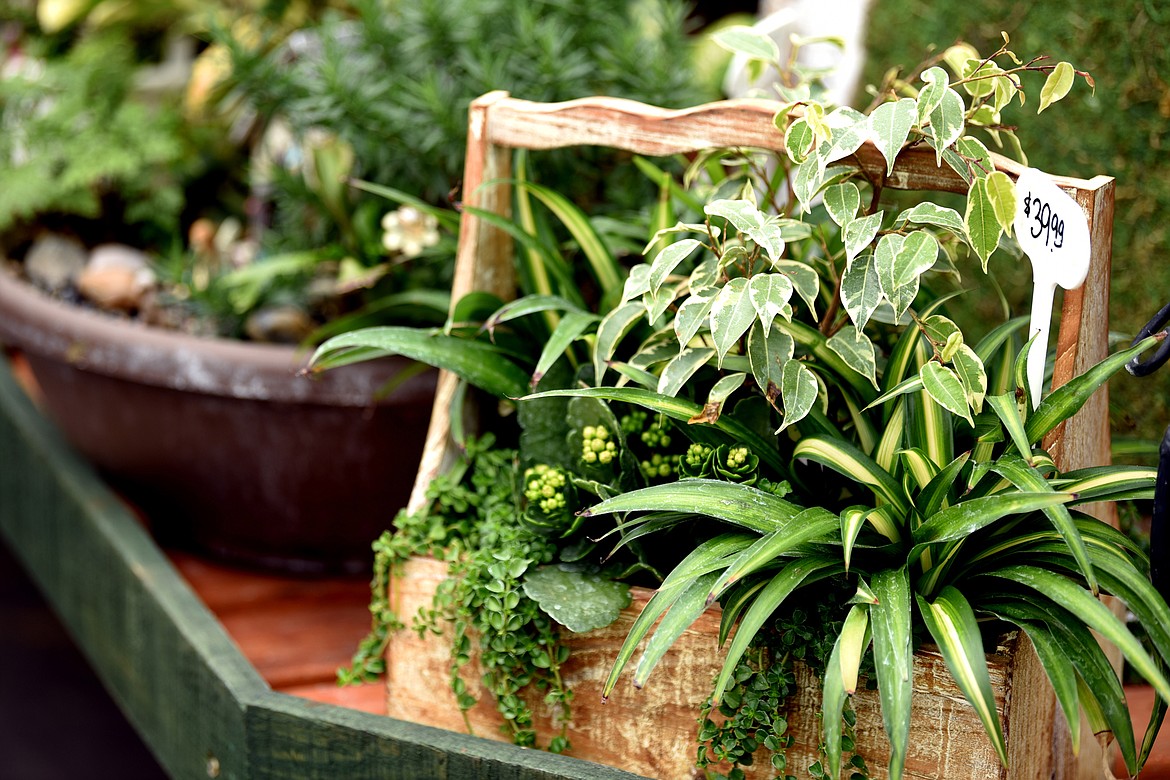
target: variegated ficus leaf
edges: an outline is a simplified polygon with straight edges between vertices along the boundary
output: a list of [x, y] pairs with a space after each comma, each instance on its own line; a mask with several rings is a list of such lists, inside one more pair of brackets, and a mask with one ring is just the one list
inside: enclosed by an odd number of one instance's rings
[[770, 403], [779, 410], [778, 399], [782, 391], [784, 365], [793, 359], [795, 343], [792, 337], [776, 328], [764, 328], [757, 323], [749, 332], [748, 341], [748, 356], [752, 374], [758, 386]]
[[748, 295], [763, 327], [768, 330], [776, 316], [784, 314], [786, 319], [791, 320], [792, 312], [789, 302], [794, 289], [791, 280], [782, 273], [762, 273], [752, 277], [748, 284]]
[[855, 259], [845, 270], [841, 284], [841, 300], [849, 316], [857, 328], [863, 329], [882, 300], [881, 286], [878, 279], [874, 255], [871, 253]]
[[930, 225], [943, 228], [960, 237], [966, 239], [966, 228], [962, 216], [953, 209], [930, 202], [923, 202], [901, 213], [895, 222], [910, 222], [916, 224]]
[[843, 183], [832, 185], [826, 188], [823, 199], [826, 209], [833, 220], [838, 226], [843, 226], [854, 219], [861, 204], [860, 191], [855, 183], [848, 181]]
[[803, 419], [811, 410], [817, 399], [819, 392], [819, 385], [813, 372], [797, 360], [789, 360], [783, 366], [781, 388], [784, 410], [782, 423], [775, 433], [779, 432]]
[[934, 361], [929, 361], [922, 367], [921, 376], [925, 390], [944, 409], [965, 419], [969, 425], [974, 425], [967, 399], [966, 390], [958, 376], [952, 369]]
[[917, 101], [911, 98], [903, 98], [897, 101], [885, 103], [874, 110], [869, 119], [871, 140], [887, 162], [887, 175], [892, 174], [897, 155], [907, 140], [917, 117]]
[[651, 265], [648, 280], [648, 288], [650, 292], [656, 293], [670, 274], [702, 244], [699, 240], [687, 238], [676, 242], [667, 246], [656, 256]]
[[986, 179], [976, 178], [969, 189], [965, 219], [970, 245], [980, 259], [983, 271], [987, 272], [988, 259], [997, 246], [1002, 230], [1001, 226], [995, 215], [995, 211], [988, 194]]
[[852, 325], [847, 325], [827, 340], [827, 344], [830, 349], [844, 360], [847, 365], [868, 379], [877, 389], [876, 366], [876, 355], [873, 343], [863, 332]]
[[686, 347], [698, 332], [707, 322], [708, 317], [720, 289], [712, 286], [692, 293], [680, 306], [676, 316], [674, 326], [680, 347]]
[[786, 275], [792, 283], [795, 291], [808, 307], [810, 316], [816, 317], [816, 300], [820, 290], [820, 279], [816, 271], [809, 266], [801, 262], [789, 260], [783, 260], [775, 265], [777, 271]]
[[755, 307], [747, 293], [748, 279], [740, 277], [731, 280], [718, 292], [710, 311], [711, 331], [720, 364], [724, 357], [745, 333], [755, 320], [757, 315]]
[[880, 210], [874, 214], [852, 220], [843, 228], [843, 238], [846, 250], [847, 261], [851, 263], [853, 259], [863, 251], [874, 240], [880, 228], [884, 212]]

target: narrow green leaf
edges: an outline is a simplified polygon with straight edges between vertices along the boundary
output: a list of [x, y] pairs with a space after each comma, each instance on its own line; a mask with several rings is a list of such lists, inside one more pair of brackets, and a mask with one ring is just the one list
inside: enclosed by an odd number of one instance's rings
[[1069, 381], [1044, 398], [1026, 423], [1026, 437], [1029, 442], [1036, 442], [1079, 410], [1094, 392], [1133, 358], [1160, 342], [1160, 338], [1156, 335], [1145, 339], [1136, 346], [1114, 353], [1085, 372]]
[[1008, 763], [1005, 740], [999, 717], [996, 710], [981, 633], [973, 610], [961, 592], [951, 586], [946, 586], [932, 603], [916, 594], [920, 612], [929, 632], [937, 644], [952, 675], [967, 700], [974, 708], [1003, 765]]
[[1075, 71], [1070, 63], [1062, 61], [1050, 72], [1041, 90], [1038, 114], [1042, 112], [1051, 105], [1066, 96], [1074, 83]]
[[512, 181], [515, 187], [531, 192], [555, 215], [566, 228], [584, 254], [602, 289], [606, 294], [621, 288], [624, 274], [619, 263], [616, 259], [583, 211], [558, 192], [542, 185], [527, 181]]
[[778, 559], [803, 544], [829, 536], [840, 527], [837, 517], [821, 507], [814, 507], [803, 510], [782, 528], [764, 536], [741, 552], [711, 586], [706, 603], [712, 603], [731, 585], [774, 563]]
[[764, 623], [797, 587], [842, 573], [842, 568], [839, 562], [828, 556], [811, 555], [799, 557], [786, 565], [763, 585], [751, 602], [739, 623], [716, 681], [712, 697], [713, 704], [719, 705], [739, 661]]
[[1076, 585], [1067, 578], [1039, 567], [1024, 565], [1014, 565], [987, 572], [988, 576], [1010, 580], [1031, 589], [1076, 615], [1084, 624], [1093, 629], [1115, 644], [1138, 673], [1154, 687], [1160, 697], [1170, 701], [1170, 686], [1159, 667], [1149, 656], [1138, 641], [1106, 606], [1086, 590]]
[[870, 608], [876, 673], [884, 727], [891, 747], [888, 769], [891, 780], [900, 780], [903, 773], [908, 746], [912, 699], [911, 607], [909, 574], [905, 568], [882, 570], [874, 574], [871, 585], [877, 600]]
[[608, 698], [626, 665], [646, 635], [662, 615], [669, 610], [696, 579], [710, 575], [725, 566], [730, 557], [736, 554], [755, 538], [745, 534], [721, 534], [696, 546], [667, 576], [635, 620], [615, 659], [603, 688], [603, 699]]
[[534, 389], [555, 362], [569, 347], [572, 343], [599, 321], [597, 315], [574, 311], [568, 313], [557, 325], [544, 346], [530, 381], [530, 386]]
[[661, 659], [682, 633], [695, 622], [708, 607], [705, 597], [712, 583], [718, 576], [718, 572], [711, 572], [694, 579], [664, 615], [647, 643], [635, 669], [633, 683], [635, 687], [642, 688], [650, 675]]
[[913, 538], [916, 547], [937, 542], [958, 540], [1005, 517], [1024, 514], [1071, 501], [1071, 494], [1052, 492], [1012, 492], [961, 501], [953, 506], [938, 511], [914, 531]]
[[658, 511], [679, 512], [716, 518], [759, 534], [770, 534], [791, 529], [802, 508], [772, 494], [746, 485], [719, 480], [687, 479], [627, 492], [602, 501], [582, 512], [582, 516], [589, 517], [604, 514], [638, 511]]
[[[852, 670], [856, 663], [859, 667], [861, 656], [869, 642], [868, 610], [864, 606], [855, 605], [847, 615], [845, 625], [835, 641], [828, 663], [823, 685], [822, 710], [825, 748], [829, 769], [828, 777], [835, 779], [839, 777], [841, 754], [842, 718], [846, 696], [852, 692], [845, 683], [846, 668]], [[857, 638], [859, 625], [861, 638]], [[833, 673], [840, 668], [841, 674]], [[854, 690], [857, 683], [854, 677]]]
[[528, 376], [500, 349], [488, 343], [443, 335], [430, 330], [391, 326], [381, 326], [354, 331], [331, 338], [316, 350], [310, 362], [313, 370], [321, 370], [389, 355], [401, 355], [456, 374], [470, 383], [499, 398], [517, 398], [527, 392]]
[[938, 472], [920, 492], [915, 502], [916, 507], [923, 519], [929, 519], [941, 509], [948, 505], [948, 497], [962, 470], [970, 458], [970, 452], [961, 455]]
[[907, 514], [909, 507], [901, 487], [892, 476], [872, 459], [846, 441], [815, 436], [809, 436], [800, 440], [793, 451], [793, 459], [805, 458], [829, 468], [871, 489], [876, 495], [897, 507], [900, 514]]

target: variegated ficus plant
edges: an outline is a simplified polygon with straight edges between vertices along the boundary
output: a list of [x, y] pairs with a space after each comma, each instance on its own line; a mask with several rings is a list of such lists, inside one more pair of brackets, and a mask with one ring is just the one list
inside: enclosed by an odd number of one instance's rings
[[[891, 749], [889, 775], [900, 778], [909, 745], [913, 643], [933, 640], [1005, 764], [1007, 749], [991, 688], [984, 643], [1009, 630], [1023, 631], [1036, 649], [1078, 747], [1082, 712], [1098, 735], [1112, 735], [1131, 774], [1140, 769], [1165, 710], [1157, 707], [1143, 746], [1136, 739], [1119, 681], [1092, 631], [1110, 640], [1165, 701], [1170, 694], [1163, 666], [1170, 657], [1170, 609], [1148, 581], [1148, 562], [1126, 535], [1077, 510], [1083, 504], [1152, 495], [1152, 469], [1109, 465], [1062, 474], [1042, 447], [1043, 437], [1078, 411], [1095, 390], [1154, 339], [1110, 357], [1031, 407], [1024, 375], [1025, 318], [1007, 319], [973, 341], [945, 311], [963, 282], [995, 274], [995, 262], [1021, 262], [1011, 231], [1017, 200], [1012, 177], [996, 170], [981, 135], [1023, 154], [1000, 114], [1024, 102], [1026, 80], [1037, 77], [1040, 111], [1067, 94], [1077, 73], [1069, 64], [1021, 60], [1004, 46], [986, 58], [963, 44], [911, 79], [888, 78], [866, 112], [823, 104], [813, 83], [782, 72], [778, 121], [787, 155], [777, 160], [743, 150], [714, 152], [692, 163], [682, 186], [643, 160], [642, 167], [662, 184], [671, 213], [654, 212], [659, 226], [610, 310], [595, 314], [548, 292], [510, 304], [488, 321], [494, 330], [527, 314], [547, 327], [536, 366], [519, 350], [476, 346], [463, 362], [388, 331], [349, 334], [321, 347], [320, 364], [400, 351], [460, 371], [483, 387], [515, 398], [532, 375], [542, 391], [520, 405], [560, 403], [556, 419], [571, 430], [543, 438], [544, 452], [567, 477], [550, 486], [543, 470], [520, 511], [531, 522], [560, 529], [579, 557], [581, 540], [629, 549], [661, 535], [688, 540], [630, 632], [606, 684], [612, 689], [648, 634], [633, 680], [640, 686], [682, 631], [718, 601], [727, 655], [712, 696], [716, 707], [734, 680], [738, 663], [780, 607], [793, 600], [815, 601], [829, 580], [857, 591], [836, 624], [822, 686], [827, 776], [841, 773], [842, 712], [869, 655]], [[926, 146], [970, 184], [964, 203], [949, 205], [925, 193], [898, 205], [851, 160], [868, 141], [892, 168], [905, 148]], [[781, 67], [774, 44], [743, 28], [723, 33], [723, 44]], [[1118, 596], [1145, 629], [1144, 644], [1097, 597]], [[550, 389], [551, 368], [580, 348], [570, 380]], [[572, 458], [551, 454], [568, 435]]]

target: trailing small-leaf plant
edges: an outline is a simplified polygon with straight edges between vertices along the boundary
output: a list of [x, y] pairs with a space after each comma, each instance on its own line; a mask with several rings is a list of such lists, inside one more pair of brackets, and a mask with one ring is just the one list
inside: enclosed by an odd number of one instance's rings
[[[537, 490], [514, 506], [515, 517], [555, 514], [572, 556], [620, 555], [646, 573], [666, 572], [619, 652], [604, 688], [611, 691], [647, 636], [632, 678], [640, 687], [680, 634], [716, 601], [722, 606], [720, 638], [728, 650], [701, 725], [700, 763], [750, 764], [759, 746], [773, 751], [772, 768], [838, 778], [852, 743], [849, 698], [866, 677], [877, 686], [890, 751], [888, 773], [901, 778], [908, 749], [913, 648], [933, 640], [1004, 763], [1008, 753], [991, 689], [984, 644], [1010, 629], [1024, 632], [1035, 647], [1078, 748], [1081, 712], [1099, 734], [1116, 741], [1130, 773], [1140, 769], [1162, 719], [1159, 707], [1139, 746], [1118, 680], [1092, 632], [1105, 636], [1169, 701], [1170, 609], [1148, 582], [1148, 560], [1125, 535], [1078, 510], [1082, 505], [1152, 494], [1153, 471], [1113, 465], [1062, 473], [1042, 446], [1046, 436], [1077, 412], [1106, 380], [1156, 339], [1115, 354], [1031, 407], [1026, 382], [1024, 318], [1008, 318], [974, 340], [944, 310], [965, 280], [995, 279], [993, 260], [1019, 261], [1012, 233], [1016, 186], [976, 134], [1012, 148], [1012, 132], [1001, 114], [1024, 102], [1028, 80], [1042, 75], [1041, 109], [1067, 93], [1071, 66], [1017, 58], [1005, 45], [986, 58], [964, 45], [952, 47], [915, 82], [884, 84], [866, 112], [823, 104], [815, 83], [782, 69], [778, 126], [786, 153], [775, 160], [748, 150], [714, 151], [693, 161], [681, 185], [644, 159], [638, 164], [664, 188], [644, 256], [619, 283], [602, 284], [598, 314], [568, 286], [519, 299], [488, 317], [477, 340], [453, 324], [441, 335], [386, 328], [348, 334], [323, 344], [315, 359], [321, 367], [397, 352], [446, 367], [501, 398], [515, 398], [531, 387], [540, 391], [520, 401], [520, 467], [533, 467]], [[792, 637], [823, 678], [823, 760], [812, 767], [787, 767], [785, 720], [779, 708]], [[884, 176], [867, 174], [857, 155], [876, 150], [888, 177], [901, 156], [924, 152], [966, 182], [965, 202], [930, 197], [892, 207]], [[523, 279], [568, 279], [564, 264], [532, 235], [496, 217], [531, 252]], [[774, 51], [767, 40], [738, 28], [723, 35], [723, 43], [757, 59]], [[1096, 597], [1106, 592], [1121, 599], [1149, 633], [1145, 646]], [[585, 511], [564, 517], [572, 496], [548, 482], [549, 468], [561, 468]], [[600, 251], [590, 262], [599, 279], [614, 266]], [[521, 346], [540, 332], [538, 358]], [[792, 617], [827, 608], [819, 623]], [[578, 247], [605, 246], [581, 232]], [[525, 423], [546, 415], [561, 427]], [[865, 772], [864, 758], [854, 756], [851, 771]]]

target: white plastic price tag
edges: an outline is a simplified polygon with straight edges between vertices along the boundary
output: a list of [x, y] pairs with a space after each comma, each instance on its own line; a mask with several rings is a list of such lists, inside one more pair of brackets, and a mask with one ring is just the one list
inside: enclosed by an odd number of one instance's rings
[[1076, 201], [1057, 186], [1046, 173], [1026, 167], [1016, 182], [1017, 208], [1013, 226], [1018, 242], [1032, 262], [1034, 285], [1029, 336], [1035, 338], [1028, 354], [1026, 365], [1032, 408], [1039, 404], [1043, 380], [1054, 294], [1057, 284], [1068, 291], [1084, 284], [1090, 261], [1090, 239], [1088, 222]]

